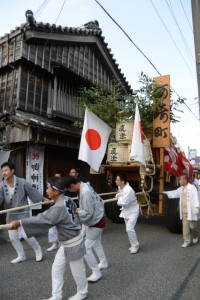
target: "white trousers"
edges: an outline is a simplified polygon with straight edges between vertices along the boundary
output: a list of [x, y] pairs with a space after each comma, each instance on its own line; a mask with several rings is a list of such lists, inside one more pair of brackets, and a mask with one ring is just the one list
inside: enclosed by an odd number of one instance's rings
[[103, 230], [104, 229], [99, 229], [99, 233], [98, 237], [94, 240], [91, 240], [87, 239], [87, 234], [85, 241], [86, 253], [84, 257], [89, 267], [95, 272], [95, 271], [99, 271], [99, 269], [97, 261], [94, 255], [92, 250], [94, 249], [101, 264], [107, 264], [106, 256], [105, 255], [104, 250], [101, 243], [101, 237]]
[[18, 229], [18, 238], [21, 239], [23, 238], [22, 234], [21, 225]]
[[139, 244], [135, 230], [135, 226], [138, 218], [139, 213], [133, 213], [130, 217], [126, 218], [124, 218], [124, 219], [126, 226], [126, 231], [128, 235], [129, 240], [132, 247], [138, 247], [139, 245]]
[[[25, 253], [24, 250], [23, 245], [19, 239], [18, 234], [18, 230], [8, 230], [9, 237], [13, 246], [17, 253], [18, 257], [25, 257]], [[34, 249], [35, 253], [42, 248], [40, 246], [39, 244], [35, 238], [35, 237], [28, 238], [24, 236], [23, 236], [27, 243]]]
[[198, 225], [197, 221], [188, 221], [188, 214], [183, 213], [182, 216], [183, 234], [183, 238], [185, 243], [187, 244], [191, 244], [192, 240], [198, 238]]
[[56, 226], [51, 227], [48, 231], [48, 239], [49, 243], [57, 243], [58, 242], [57, 235], [57, 231]]
[[[52, 296], [56, 299], [62, 299], [62, 293], [64, 281], [64, 276], [67, 259], [65, 254], [63, 245], [61, 245], [58, 250], [55, 257], [52, 267]], [[77, 286], [77, 293], [85, 295], [88, 291], [88, 285], [86, 277], [85, 268], [83, 261], [83, 258], [81, 258], [77, 260], [69, 263], [72, 274]]]

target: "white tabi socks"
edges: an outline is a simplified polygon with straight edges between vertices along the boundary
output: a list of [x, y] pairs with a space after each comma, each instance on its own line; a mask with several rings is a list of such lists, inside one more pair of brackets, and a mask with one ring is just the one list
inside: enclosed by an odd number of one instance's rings
[[58, 246], [56, 242], [54, 242], [51, 247], [50, 247], [45, 251], [50, 252], [58, 249]]
[[11, 263], [16, 264], [22, 262], [26, 260], [26, 256], [25, 255], [23, 256], [19, 256], [11, 261]]

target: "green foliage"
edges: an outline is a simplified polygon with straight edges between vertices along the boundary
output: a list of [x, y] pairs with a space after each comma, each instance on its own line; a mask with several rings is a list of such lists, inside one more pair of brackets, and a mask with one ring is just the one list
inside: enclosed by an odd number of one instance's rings
[[[138, 101], [143, 128], [150, 128], [152, 127], [153, 117], [153, 113], [158, 109], [159, 109], [163, 102], [163, 86], [158, 83], [153, 82], [153, 80], [142, 72], [139, 76], [139, 82], [142, 84], [140, 89], [137, 91]], [[179, 117], [175, 115], [175, 112], [182, 112], [179, 107], [183, 104], [185, 103], [186, 99], [184, 98], [179, 98], [175, 100], [172, 97], [172, 91], [170, 88], [170, 119], [172, 123], [180, 122], [179, 121]]]
[[119, 84], [115, 83], [112, 89], [113, 90], [109, 90], [102, 85], [95, 85], [88, 89], [85, 87], [80, 90], [81, 105], [85, 107], [87, 107], [106, 123], [112, 128], [115, 128], [117, 122], [119, 118], [116, 114], [118, 110], [117, 105], [119, 99], [121, 94], [121, 90]]
[[[98, 116], [113, 129], [116, 127], [116, 123], [120, 121], [125, 119], [127, 120], [134, 119], [135, 113], [135, 103], [136, 99], [138, 102], [142, 124], [144, 129], [152, 128], [153, 124], [153, 114], [159, 109], [163, 102], [164, 89], [161, 84], [153, 82], [153, 80], [142, 72], [139, 76], [139, 81], [141, 84], [141, 88], [136, 91], [135, 95], [131, 95], [127, 96], [123, 95], [122, 91], [120, 87], [119, 83], [115, 82], [111, 91], [102, 85], [96, 84], [89, 88], [84, 87], [80, 91], [81, 106], [88, 107], [92, 111]], [[170, 89], [170, 103], [171, 109], [170, 114], [171, 122], [179, 122], [178, 118], [173, 112], [181, 112], [180, 108], [179, 110], [180, 105], [184, 104], [186, 100], [185, 98], [179, 98], [175, 101], [172, 97], [172, 92]], [[82, 128], [82, 123], [77, 121], [73, 125], [79, 128]]]

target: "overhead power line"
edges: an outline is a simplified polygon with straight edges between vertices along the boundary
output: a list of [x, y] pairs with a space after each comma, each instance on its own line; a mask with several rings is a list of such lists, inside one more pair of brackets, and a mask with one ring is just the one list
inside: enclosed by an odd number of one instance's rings
[[[51, 0], [44, 0], [42, 3], [34, 13], [34, 16], [37, 17], [40, 15], [47, 5]], [[64, 0], [60, 10], [56, 19], [55, 24], [56, 24], [58, 20], [63, 9], [66, 2], [66, 0]]]
[[186, 40], [185, 39], [185, 38], [180, 27], [174, 12], [171, 4], [170, 0], [165, 0], [165, 1], [172, 16], [176, 24], [182, 39], [186, 49], [188, 53], [189, 53], [195, 63], [195, 59], [192, 53], [191, 52]]
[[126, 36], [131, 42], [138, 50], [145, 58], [152, 66], [160, 76], [161, 74], [158, 69], [157, 69], [153, 63], [145, 54], [140, 48], [140, 47], [135, 44], [135, 43], [122, 27], [115, 20], [105, 9], [97, 0], [94, 1], [102, 8], [102, 9], [109, 17], [120, 29]]
[[63, 4], [60, 10], [57, 18], [55, 24], [56, 24], [58, 20], [63, 9], [66, 2], [66, 0], [64, 0], [63, 3]]
[[44, 0], [43, 2], [34, 13], [35, 18], [37, 16], [38, 17], [40, 15], [47, 5], [51, 0]]
[[[99, 2], [98, 0], [94, 0], [108, 16], [117, 26], [125, 35], [138, 50], [145, 58], [151, 65], [161, 77], [162, 74], [160, 72], [149, 58], [144, 53], [135, 43], [122, 27], [119, 24], [107, 11]], [[199, 120], [193, 112], [188, 106], [186, 103], [184, 103], [185, 105], [188, 109], [198, 121], [200, 121]], [[172, 91], [176, 94], [178, 98], [181, 98], [174, 88], [171, 86]]]
[[196, 78], [194, 74], [190, 68], [187, 62], [181, 52], [177, 45], [177, 44], [171, 34], [163, 20], [159, 12], [154, 4], [155, 3], [151, 0], [149, 0], [156, 12], [159, 18], [166, 30], [174, 44], [176, 48], [183, 60], [189, 71], [194, 79], [196, 80]]
[[183, 3], [182, 5], [182, 0], [180, 0], [180, 3], [186, 18], [189, 26], [193, 34], [193, 29], [191, 24], [190, 23], [189, 19], [184, 8]]

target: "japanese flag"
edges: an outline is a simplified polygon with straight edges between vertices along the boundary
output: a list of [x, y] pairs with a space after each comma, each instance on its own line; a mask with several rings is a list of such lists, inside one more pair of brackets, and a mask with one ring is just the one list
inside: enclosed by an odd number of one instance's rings
[[144, 145], [143, 141], [142, 130], [142, 126], [139, 112], [138, 103], [136, 103], [136, 107], [135, 116], [134, 126], [132, 142], [130, 157], [135, 160], [140, 162], [145, 165]]
[[87, 162], [90, 166], [92, 168], [96, 171], [98, 172], [99, 170], [100, 165], [102, 161], [106, 151], [108, 139], [112, 129], [92, 112], [86, 108], [83, 128], [80, 146], [79, 154], [78, 159]]

